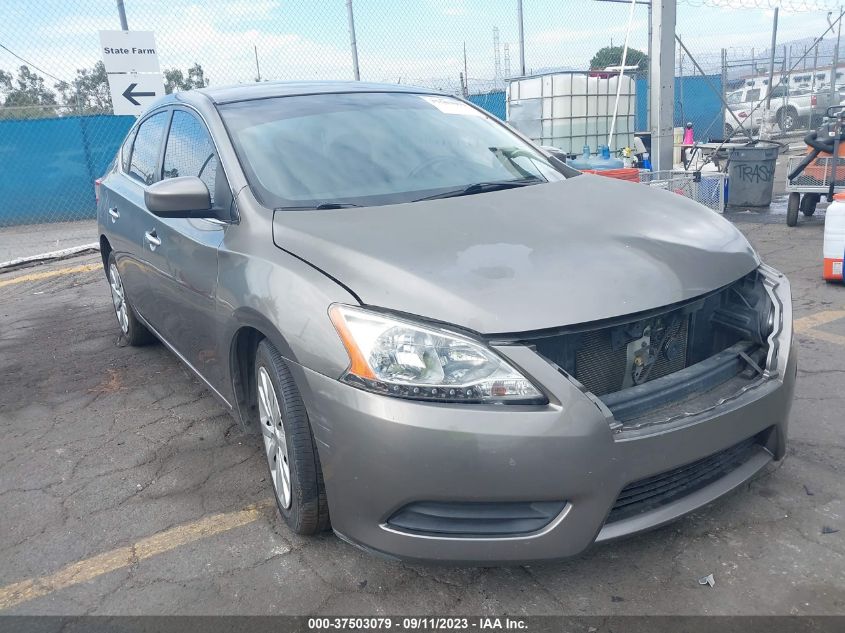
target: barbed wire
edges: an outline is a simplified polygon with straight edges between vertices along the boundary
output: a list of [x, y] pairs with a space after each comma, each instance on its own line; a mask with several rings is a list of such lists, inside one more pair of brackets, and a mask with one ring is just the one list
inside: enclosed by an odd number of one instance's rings
[[679, 3], [695, 8], [703, 7], [729, 9], [758, 9], [770, 10], [776, 8], [789, 12], [809, 12], [832, 11], [838, 10], [842, 4], [842, 0], [679, 0]]

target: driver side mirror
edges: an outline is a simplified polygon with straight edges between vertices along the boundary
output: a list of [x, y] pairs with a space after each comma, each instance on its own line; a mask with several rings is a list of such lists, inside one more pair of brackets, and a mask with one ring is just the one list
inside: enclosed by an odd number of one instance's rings
[[206, 217], [213, 215], [209, 191], [205, 183], [199, 178], [195, 176], [185, 176], [162, 180], [153, 184], [146, 189], [144, 195], [145, 205], [150, 212], [159, 217], [174, 218], [191, 218]]

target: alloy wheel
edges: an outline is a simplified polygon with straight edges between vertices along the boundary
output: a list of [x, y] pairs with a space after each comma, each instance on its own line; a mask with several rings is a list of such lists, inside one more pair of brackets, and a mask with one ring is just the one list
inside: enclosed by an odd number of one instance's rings
[[286, 509], [290, 508], [291, 500], [290, 467], [284, 426], [276, 393], [268, 373], [264, 367], [258, 367], [257, 383], [259, 415], [266, 456], [271, 473], [275, 493], [282, 507]]
[[124, 288], [118, 271], [116, 266], [113, 262], [109, 268], [109, 279], [112, 297], [116, 316], [122, 332], [128, 335], [129, 327], [129, 317]]

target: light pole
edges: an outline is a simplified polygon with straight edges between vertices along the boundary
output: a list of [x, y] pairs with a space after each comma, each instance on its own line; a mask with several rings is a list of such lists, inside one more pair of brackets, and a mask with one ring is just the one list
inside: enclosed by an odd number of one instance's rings
[[523, 78], [526, 74], [525, 57], [524, 34], [523, 5], [522, 0], [517, 0], [518, 18], [519, 53], [520, 75]]
[[350, 41], [352, 57], [354, 78], [356, 81], [360, 80], [360, 76], [358, 55], [353, 11], [352, 0], [347, 0], [347, 6], [349, 27]]
[[120, 20], [121, 30], [128, 31], [128, 26], [125, 8], [123, 0], [116, 0], [116, 3]]

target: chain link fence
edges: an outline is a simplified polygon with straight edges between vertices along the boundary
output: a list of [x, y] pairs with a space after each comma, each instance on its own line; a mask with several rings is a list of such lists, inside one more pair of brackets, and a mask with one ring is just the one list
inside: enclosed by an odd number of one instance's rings
[[[772, 120], [772, 138], [784, 141], [798, 140], [821, 123], [829, 106], [838, 105], [842, 99], [839, 88], [845, 89], [842, 58], [838, 53], [839, 7], [835, 3], [797, 0], [793, 2], [738, 1], [718, 3], [719, 8], [744, 28], [730, 37], [718, 35], [726, 25], [679, 21], [677, 32], [689, 51], [679, 47], [676, 53], [676, 76], [688, 78], [705, 75], [717, 80], [721, 88], [722, 109], [718, 116], [696, 123], [696, 140], [721, 137], [737, 140], [760, 134], [765, 109], [769, 104]], [[676, 92], [676, 109], [683, 110], [694, 104], [682, 89]], [[706, 3], [701, 10], [713, 8], [714, 4]], [[772, 49], [773, 29], [777, 37]], [[777, 19], [773, 10], [779, 8]]]
[[[507, 119], [507, 84], [513, 78], [559, 72], [613, 76], [628, 32], [630, 3], [626, 0], [523, 0], [524, 61], [520, 51], [518, 0], [326, 0], [321, 2], [269, 0], [171, 0], [124, 0], [130, 30], [154, 30], [167, 92], [236, 83], [279, 80], [354, 79], [348, 5], [353, 12], [361, 80], [418, 85], [464, 96], [502, 119]], [[0, 204], [0, 226], [93, 218], [95, 211], [94, 180], [105, 171], [134, 118], [113, 115], [105, 71], [99, 57], [98, 31], [121, 28], [114, 0], [44, 0], [39, 3], [6, 3], [0, 34]], [[691, 122], [697, 142], [724, 136], [732, 118], [723, 105], [724, 98], [738, 114], [753, 107], [757, 87], [765, 95], [774, 5], [781, 8], [774, 62], [776, 77], [788, 77], [788, 88], [772, 100], [781, 107], [778, 132], [793, 133], [818, 123], [820, 94], [829, 93], [837, 29], [813, 47], [815, 39], [828, 28], [827, 11], [839, 9], [829, 0], [678, 0], [676, 31], [690, 53], [676, 49], [675, 126]], [[638, 0], [631, 13], [628, 62], [636, 82], [636, 129], [648, 130], [649, 7], [647, 0]], [[839, 72], [832, 89], [838, 103]], [[794, 73], [786, 72], [800, 59]]]

